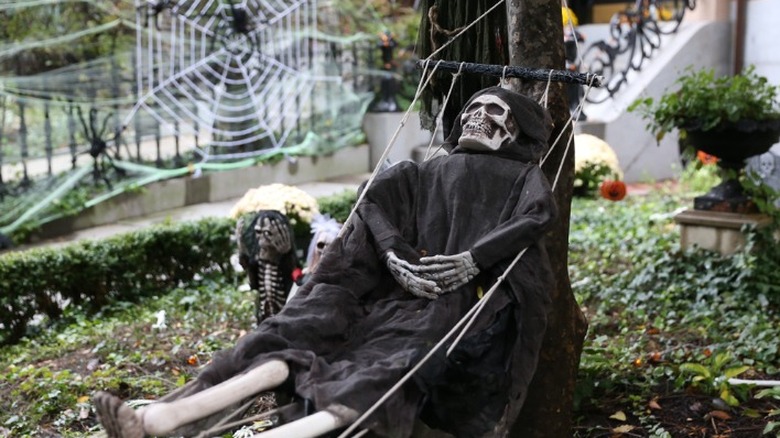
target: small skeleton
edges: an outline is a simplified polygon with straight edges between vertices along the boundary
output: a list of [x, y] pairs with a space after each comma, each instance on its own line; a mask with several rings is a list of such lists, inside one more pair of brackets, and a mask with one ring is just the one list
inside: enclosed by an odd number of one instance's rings
[[312, 238], [307, 251], [306, 258], [306, 266], [302, 271], [300, 277], [294, 279], [296, 284], [290, 292], [287, 298], [288, 303], [294, 297], [297, 291], [297, 286], [303, 285], [316, 271], [323, 254], [329, 245], [337, 238], [342, 226], [339, 222], [327, 215], [318, 215], [313, 218], [311, 225]]
[[312, 221], [311, 227], [312, 233], [312, 239], [307, 254], [306, 267], [303, 272], [305, 274], [311, 274], [315, 272], [323, 253], [339, 234], [342, 224], [326, 215], [318, 215]]
[[236, 236], [238, 244], [239, 262], [246, 271], [251, 289], [257, 292], [255, 315], [258, 324], [267, 318], [279, 312], [286, 301], [293, 282], [292, 273], [297, 263], [295, 256], [292, 231], [287, 217], [278, 211], [268, 210], [261, 210], [248, 217], [243, 217], [238, 220], [236, 228]]

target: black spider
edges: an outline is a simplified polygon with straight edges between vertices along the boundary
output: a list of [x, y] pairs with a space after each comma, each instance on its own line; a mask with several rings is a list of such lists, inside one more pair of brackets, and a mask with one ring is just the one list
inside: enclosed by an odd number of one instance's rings
[[[103, 120], [102, 125], [98, 130], [98, 108], [92, 107], [89, 112], [89, 123], [86, 122], [80, 107], [76, 105], [76, 110], [83, 129], [84, 138], [90, 143], [89, 149], [80, 153], [88, 153], [94, 160], [93, 176], [96, 182], [101, 178], [110, 189], [111, 185], [105, 173], [108, 164], [121, 173], [121, 171], [114, 165], [113, 160], [109, 153], [108, 147], [108, 143], [103, 139], [107, 129], [107, 124], [113, 113], [107, 114]], [[113, 141], [117, 139], [118, 133], [115, 133]]]
[[222, 45], [229, 51], [234, 54], [238, 54], [246, 52], [240, 43], [247, 41], [249, 42], [249, 55], [253, 54], [257, 49], [258, 42], [255, 32], [258, 26], [267, 23], [269, 20], [261, 19], [255, 19], [252, 15], [251, 10], [243, 3], [236, 4], [231, 0], [227, 0], [228, 8], [221, 8], [219, 14], [216, 28], [211, 38], [209, 51], [213, 51], [216, 40], [219, 39]]
[[149, 1], [145, 4], [138, 7], [143, 9], [144, 19], [144, 27], [148, 27], [150, 17], [154, 17], [154, 25], [157, 30], [161, 30], [159, 26], [159, 21], [158, 16], [166, 9], [171, 9], [176, 4], [176, 0], [158, 0], [155, 2]]

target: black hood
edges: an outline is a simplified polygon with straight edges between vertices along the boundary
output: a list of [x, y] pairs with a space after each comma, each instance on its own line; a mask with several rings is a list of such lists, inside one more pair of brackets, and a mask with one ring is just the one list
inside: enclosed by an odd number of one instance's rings
[[500, 87], [495, 86], [481, 90], [473, 95], [465, 105], [454, 121], [452, 131], [443, 144], [443, 148], [451, 153], [474, 153], [474, 151], [458, 147], [458, 140], [462, 134], [461, 117], [463, 112], [476, 97], [485, 94], [493, 94], [505, 101], [509, 106], [516, 123], [521, 132], [514, 141], [502, 146], [498, 151], [480, 152], [498, 155], [525, 162], [538, 162], [547, 151], [549, 138], [552, 127], [552, 121], [548, 112], [535, 101], [526, 96]]

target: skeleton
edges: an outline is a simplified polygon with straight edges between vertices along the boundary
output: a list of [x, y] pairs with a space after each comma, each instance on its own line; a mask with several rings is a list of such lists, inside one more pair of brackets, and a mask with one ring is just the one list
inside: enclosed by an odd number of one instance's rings
[[285, 215], [277, 211], [261, 210], [248, 217], [243, 217], [238, 220], [236, 228], [236, 238], [238, 243], [239, 261], [247, 273], [250, 287], [257, 292], [255, 314], [258, 325], [267, 318], [279, 312], [286, 301], [292, 285], [292, 273], [297, 263], [294, 250], [292, 233], [289, 222]]
[[316, 271], [322, 256], [327, 248], [337, 237], [342, 226], [339, 222], [327, 215], [321, 215], [317, 214], [312, 220], [311, 227], [312, 238], [307, 251], [306, 258], [306, 267], [301, 271], [301, 275], [296, 280], [287, 298], [288, 303], [297, 293], [298, 287], [306, 283]]
[[312, 239], [307, 254], [306, 267], [303, 272], [306, 274], [313, 274], [316, 270], [320, 260], [327, 247], [336, 239], [341, 228], [342, 224], [326, 215], [317, 215], [312, 221], [311, 227], [312, 233]]
[[[286, 381], [291, 370], [286, 361], [271, 359], [229, 379], [194, 394], [168, 402], [154, 403], [135, 412], [119, 399], [105, 392], [99, 392], [93, 397], [100, 420], [110, 437], [141, 437], [147, 435], [166, 435], [179, 427], [211, 415], [259, 392], [276, 388]], [[471, 251], [465, 251], [452, 255], [436, 254], [419, 258], [419, 263], [407, 261], [392, 251], [387, 251], [382, 259], [393, 277], [406, 291], [424, 300], [436, 301], [474, 279], [481, 271]], [[462, 132], [458, 146], [481, 153], [499, 150], [500, 146], [517, 138], [521, 133], [513, 118], [509, 105], [496, 95], [488, 93], [475, 98], [461, 118]], [[260, 434], [263, 438], [286, 437], [316, 437], [353, 423], [360, 413], [342, 405], [331, 405], [311, 415]], [[269, 239], [278, 255], [289, 246], [289, 240], [284, 238]], [[269, 218], [257, 222], [257, 233], [267, 236], [273, 223]], [[546, 141], [546, 136], [537, 132], [547, 132], [548, 127], [543, 126], [533, 134], [538, 141]], [[544, 198], [544, 208], [549, 208], [549, 203], [548, 198]], [[542, 217], [546, 220], [552, 216], [545, 213]], [[504, 232], [497, 234], [503, 239]], [[532, 240], [539, 236], [530, 236]]]
[[765, 179], [770, 177], [774, 173], [775, 169], [775, 156], [770, 152], [762, 154], [759, 158], [758, 172], [761, 177]]

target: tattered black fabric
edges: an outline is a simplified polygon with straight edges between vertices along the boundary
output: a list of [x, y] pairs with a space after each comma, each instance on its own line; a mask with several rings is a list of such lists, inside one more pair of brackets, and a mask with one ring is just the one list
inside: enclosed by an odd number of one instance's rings
[[[292, 386], [299, 396], [312, 400], [318, 411], [339, 404], [364, 413], [425, 355], [485, 293], [524, 247], [529, 248], [460, 344], [448, 358], [443, 349], [363, 424], [378, 436], [409, 437], [415, 420], [422, 417], [428, 425], [462, 437], [504, 436], [523, 403], [536, 363], [545, 328], [552, 278], [548, 260], [540, 241], [556, 214], [548, 182], [535, 161], [540, 157], [528, 138], [525, 144], [507, 145], [523, 153], [475, 154], [455, 147], [452, 154], [419, 164], [403, 162], [378, 175], [343, 236], [330, 245], [315, 275], [280, 312], [240, 340], [234, 348], [217, 355], [198, 380], [211, 386], [270, 359], [283, 359], [290, 365]], [[471, 252], [482, 272], [472, 282], [435, 300], [416, 297], [399, 287], [385, 266], [383, 256], [389, 249], [413, 264], [426, 255]]]

